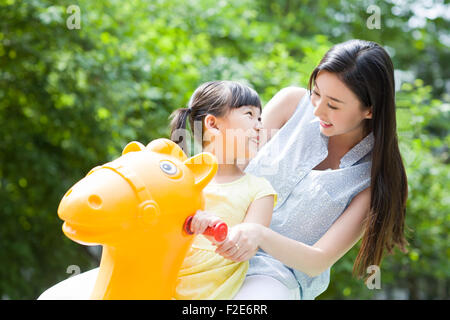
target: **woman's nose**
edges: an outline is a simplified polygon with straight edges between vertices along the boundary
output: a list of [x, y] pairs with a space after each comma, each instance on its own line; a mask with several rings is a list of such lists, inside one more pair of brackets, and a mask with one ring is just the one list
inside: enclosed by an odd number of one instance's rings
[[322, 100], [321, 100], [317, 101], [317, 102], [313, 112], [314, 116], [319, 117], [323, 114], [324, 108], [324, 103], [322, 103]]

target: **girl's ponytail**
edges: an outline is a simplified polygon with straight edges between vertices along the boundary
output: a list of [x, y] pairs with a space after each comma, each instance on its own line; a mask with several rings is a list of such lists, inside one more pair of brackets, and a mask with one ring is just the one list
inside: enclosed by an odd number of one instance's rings
[[179, 145], [189, 158], [190, 153], [188, 150], [188, 146], [187, 141], [190, 135], [187, 133], [189, 132], [186, 127], [187, 122], [189, 117], [191, 113], [191, 108], [181, 108], [174, 111], [169, 117], [169, 119], [172, 119], [170, 123], [171, 131], [170, 137], [172, 141], [173, 141]]

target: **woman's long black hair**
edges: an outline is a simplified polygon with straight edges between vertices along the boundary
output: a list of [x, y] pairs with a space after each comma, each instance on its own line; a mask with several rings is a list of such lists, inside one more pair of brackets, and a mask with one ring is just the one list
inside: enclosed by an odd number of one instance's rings
[[405, 253], [408, 244], [404, 236], [405, 217], [408, 192], [406, 172], [399, 149], [396, 125], [396, 115], [394, 73], [393, 64], [388, 54], [381, 46], [374, 42], [359, 40], [351, 40], [332, 47], [325, 55], [311, 75], [308, 86], [311, 89], [319, 72], [323, 70], [336, 74], [359, 99], [363, 109], [372, 108], [372, 119], [365, 119], [364, 129], [366, 134], [372, 131], [374, 136], [374, 145], [372, 153], [370, 213], [366, 222], [360, 249], [355, 261], [353, 271], [357, 276], [363, 276], [370, 265], [380, 265], [383, 257], [384, 248], [391, 254], [396, 245]]

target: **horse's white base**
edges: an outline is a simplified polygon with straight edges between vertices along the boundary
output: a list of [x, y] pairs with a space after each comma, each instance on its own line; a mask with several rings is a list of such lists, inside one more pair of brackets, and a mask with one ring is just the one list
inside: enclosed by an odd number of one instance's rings
[[43, 292], [38, 298], [38, 300], [88, 300], [94, 288], [95, 282], [98, 276], [99, 268], [96, 268], [91, 270], [69, 278], [60, 282]]

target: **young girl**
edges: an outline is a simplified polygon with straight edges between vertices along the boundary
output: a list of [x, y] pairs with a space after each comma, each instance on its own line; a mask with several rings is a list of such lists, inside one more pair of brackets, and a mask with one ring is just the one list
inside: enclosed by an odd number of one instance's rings
[[[267, 179], [244, 173], [238, 166], [253, 157], [257, 152], [259, 141], [259, 132], [261, 128], [261, 103], [257, 93], [252, 89], [239, 83], [230, 81], [215, 81], [202, 84], [196, 89], [189, 102], [189, 107], [176, 110], [171, 116], [171, 139], [179, 144], [188, 155], [186, 142], [189, 135], [186, 127], [187, 119], [195, 135], [200, 127], [202, 132], [195, 137], [202, 149], [215, 155], [218, 161], [218, 170], [215, 177], [204, 190], [205, 202], [205, 211], [198, 211], [193, 218], [191, 229], [197, 235], [191, 248], [186, 257], [180, 270], [175, 299], [231, 299], [239, 289], [243, 282], [249, 265], [247, 260], [256, 253], [256, 248], [248, 247], [244, 249], [231, 244], [241, 235], [234, 232], [232, 227], [243, 222], [250, 222], [269, 226], [277, 195]], [[201, 235], [208, 226], [212, 226], [219, 220], [226, 222], [229, 228], [228, 238], [220, 245], [230, 255], [239, 250], [243, 251], [237, 262], [227, 259], [215, 252], [216, 248], [211, 239]], [[245, 239], [239, 239], [245, 243]]]

